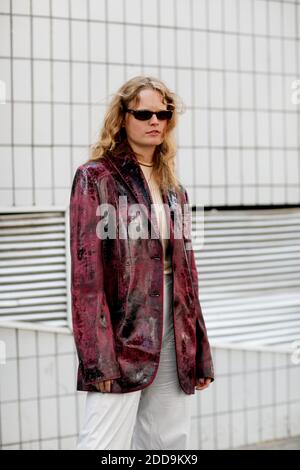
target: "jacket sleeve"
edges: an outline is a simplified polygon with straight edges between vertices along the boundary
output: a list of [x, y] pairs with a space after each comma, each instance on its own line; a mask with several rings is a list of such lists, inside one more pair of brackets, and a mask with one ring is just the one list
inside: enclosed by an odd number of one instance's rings
[[121, 376], [115, 352], [114, 337], [109, 310], [103, 286], [102, 239], [96, 235], [96, 227], [100, 217], [96, 215], [97, 208], [100, 203], [96, 184], [89, 173], [88, 169], [82, 165], [77, 168], [73, 181], [70, 198], [70, 243], [71, 265], [71, 296], [73, 331], [79, 362], [83, 376], [84, 384], [94, 384], [100, 381], [117, 378]]
[[196, 300], [198, 304], [198, 310], [199, 314], [197, 318], [196, 329], [196, 339], [197, 343], [196, 354], [196, 379], [209, 377], [214, 381], [214, 368], [211, 350], [208, 338], [205, 322], [203, 317], [201, 305], [199, 299], [199, 290], [198, 273], [196, 265], [194, 251], [192, 246], [191, 231], [192, 224], [191, 213], [189, 203], [189, 198], [186, 189], [184, 189], [185, 193], [186, 209], [187, 209], [184, 213], [187, 218], [187, 222], [188, 228], [185, 232], [185, 239], [186, 251]]

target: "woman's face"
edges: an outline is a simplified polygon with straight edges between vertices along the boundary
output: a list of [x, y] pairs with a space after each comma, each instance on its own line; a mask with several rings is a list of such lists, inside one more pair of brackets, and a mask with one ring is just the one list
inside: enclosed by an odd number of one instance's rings
[[[124, 124], [129, 142], [133, 147], [154, 147], [162, 143], [164, 139], [164, 135], [166, 130], [168, 121], [166, 120], [158, 120], [155, 114], [148, 120], [144, 121], [137, 120], [132, 114], [127, 112], [125, 116], [125, 120]], [[130, 102], [127, 108], [137, 110], [149, 110], [153, 111], [166, 110], [168, 106], [162, 102], [162, 95], [157, 91], [150, 89], [143, 89], [139, 94], [140, 101], [138, 105], [134, 105]], [[155, 134], [148, 133], [154, 130], [159, 132]]]

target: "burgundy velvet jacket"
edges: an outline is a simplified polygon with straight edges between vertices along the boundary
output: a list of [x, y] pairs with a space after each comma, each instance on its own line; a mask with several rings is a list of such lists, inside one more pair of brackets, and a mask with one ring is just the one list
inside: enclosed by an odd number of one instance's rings
[[[152, 199], [148, 185], [132, 149], [126, 139], [112, 152], [107, 152], [104, 158], [83, 164], [78, 167], [74, 176], [70, 198], [71, 288], [73, 331], [79, 361], [77, 381], [77, 390], [98, 392], [95, 383], [114, 378], [111, 392], [124, 393], [140, 390], [148, 386], [154, 381], [159, 365], [163, 323], [163, 263], [163, 248], [159, 236], [153, 237], [153, 233], [158, 233], [151, 212]], [[173, 317], [178, 377], [181, 388], [187, 394], [195, 394], [196, 379], [210, 377], [214, 381], [214, 370], [211, 352], [198, 295], [198, 276], [190, 237], [183, 231], [183, 237], [174, 236], [176, 221], [173, 215], [178, 208], [188, 203], [188, 195], [183, 185], [179, 191], [170, 190], [163, 192], [163, 200], [170, 210], [170, 235], [173, 281]], [[149, 218], [145, 217], [148, 238], [133, 238], [128, 235], [128, 227], [135, 217], [129, 209], [132, 204], [143, 204], [148, 210]], [[109, 227], [115, 226], [115, 232], [105, 239], [102, 232]], [[124, 212], [121, 195], [126, 198], [128, 211]], [[100, 213], [98, 206], [106, 203], [108, 210]], [[115, 208], [115, 217], [111, 208]]]

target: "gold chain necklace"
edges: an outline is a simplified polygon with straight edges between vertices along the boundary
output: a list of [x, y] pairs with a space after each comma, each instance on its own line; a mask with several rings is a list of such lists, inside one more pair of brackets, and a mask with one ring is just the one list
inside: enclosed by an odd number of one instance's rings
[[[153, 164], [148, 164], [142, 163], [138, 160], [139, 163], [143, 166], [149, 167], [153, 167]], [[148, 184], [149, 184], [150, 181], [153, 173], [153, 168], [150, 175], [150, 178], [147, 180], [146, 176], [144, 175]]]
[[149, 180], [147, 180], [148, 185], [150, 181], [153, 173], [153, 171], [152, 169]]
[[148, 164], [142, 163], [139, 159], [138, 161], [141, 165], [149, 167], [153, 167], [153, 164]]

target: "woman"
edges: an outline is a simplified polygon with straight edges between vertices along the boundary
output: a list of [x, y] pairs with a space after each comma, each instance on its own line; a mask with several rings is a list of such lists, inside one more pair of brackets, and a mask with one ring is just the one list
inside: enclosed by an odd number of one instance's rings
[[208, 387], [214, 379], [213, 361], [198, 297], [198, 277], [190, 238], [186, 228], [187, 192], [175, 177], [174, 164], [176, 149], [173, 134], [177, 121], [179, 99], [159, 80], [152, 77], [138, 76], [126, 82], [113, 97], [108, 107], [98, 142], [93, 146], [90, 160], [78, 167], [73, 182], [70, 200], [71, 293], [74, 336], [79, 360], [77, 390], [87, 391], [84, 421], [77, 449], [187, 449], [191, 414], [191, 395]]

